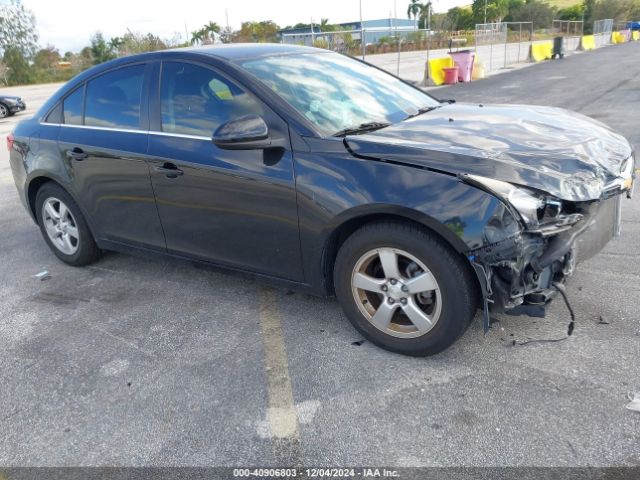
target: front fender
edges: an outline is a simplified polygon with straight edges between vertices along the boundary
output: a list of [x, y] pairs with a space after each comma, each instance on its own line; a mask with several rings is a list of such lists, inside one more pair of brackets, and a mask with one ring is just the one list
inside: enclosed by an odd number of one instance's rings
[[316, 153], [313, 148], [320, 145], [312, 145], [311, 152], [295, 152], [295, 163], [303, 266], [307, 283], [320, 290], [326, 286], [323, 269], [324, 253], [333, 233], [342, 225], [357, 218], [375, 215], [392, 215], [416, 221], [435, 231], [457, 251], [463, 254], [502, 239], [503, 233], [496, 223], [496, 219], [510, 216], [501, 202], [491, 194], [463, 182], [455, 176], [410, 166], [353, 157], [343, 148], [328, 148]]

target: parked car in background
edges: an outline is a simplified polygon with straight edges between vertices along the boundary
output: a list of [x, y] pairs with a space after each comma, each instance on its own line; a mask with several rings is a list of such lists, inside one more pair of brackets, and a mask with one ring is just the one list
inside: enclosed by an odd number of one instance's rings
[[4, 95], [0, 93], [0, 118], [5, 118], [26, 109], [26, 105], [21, 97]]
[[631, 30], [634, 31], [640, 31], [640, 21], [633, 21], [627, 23], [626, 28]]
[[69, 265], [82, 266], [98, 260], [101, 250], [156, 252], [256, 273], [319, 295], [336, 294], [349, 320], [367, 339], [387, 349], [410, 355], [429, 355], [447, 348], [465, 331], [480, 306], [487, 330], [490, 311], [541, 314], [573, 271], [576, 261], [596, 253], [619, 231], [622, 196], [631, 194], [635, 170], [632, 148], [625, 139], [597, 121], [561, 109], [532, 106], [479, 105], [443, 102], [387, 73], [358, 60], [324, 50], [289, 45], [237, 44], [149, 53], [122, 58], [94, 67], [70, 81], [31, 118], [20, 123], [8, 139], [11, 167], [20, 198], [54, 254]]

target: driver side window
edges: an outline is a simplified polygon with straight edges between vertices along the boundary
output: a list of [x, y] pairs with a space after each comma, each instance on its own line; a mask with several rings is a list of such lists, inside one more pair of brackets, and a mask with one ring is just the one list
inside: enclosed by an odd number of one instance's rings
[[209, 137], [220, 125], [235, 118], [250, 114], [263, 115], [261, 104], [242, 89], [211, 69], [188, 63], [178, 62], [163, 62], [162, 67], [160, 92], [162, 132]]

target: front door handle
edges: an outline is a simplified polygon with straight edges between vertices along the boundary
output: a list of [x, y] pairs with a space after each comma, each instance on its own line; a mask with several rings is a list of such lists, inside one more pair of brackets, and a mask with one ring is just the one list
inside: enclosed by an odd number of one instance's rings
[[184, 172], [181, 170], [174, 164], [170, 162], [164, 162], [163, 164], [154, 167], [155, 171], [164, 174], [168, 178], [176, 178], [179, 176], [183, 175]]
[[66, 154], [69, 158], [79, 161], [86, 159], [89, 155], [82, 150], [81, 148], [75, 147], [72, 149], [67, 151]]

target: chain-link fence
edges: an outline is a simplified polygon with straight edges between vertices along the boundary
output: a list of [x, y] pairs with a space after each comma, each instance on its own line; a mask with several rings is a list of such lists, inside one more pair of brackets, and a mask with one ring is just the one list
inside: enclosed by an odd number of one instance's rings
[[533, 22], [501, 22], [497, 23], [477, 24], [474, 33], [474, 47], [478, 59], [484, 63], [486, 70], [490, 71], [500, 69], [509, 68], [518, 63], [526, 62], [529, 57], [529, 49], [533, 39]]
[[562, 36], [564, 39], [564, 50], [571, 51], [575, 50], [580, 46], [581, 38], [584, 33], [584, 21], [564, 20], [553, 20], [552, 25], [552, 34], [555, 36]]
[[611, 36], [613, 31], [614, 23], [614, 19], [605, 19], [601, 20], [594, 21], [593, 26], [593, 32], [595, 39], [596, 47], [607, 45], [611, 43]]
[[[436, 28], [432, 30], [395, 26], [391, 19], [387, 27], [330, 31], [318, 31], [299, 33], [282, 33], [282, 43], [314, 46], [361, 58], [405, 79], [419, 83], [423, 82], [425, 77], [425, 64], [431, 59], [447, 57], [451, 51], [470, 49], [476, 53], [476, 64], [481, 64], [485, 72], [511, 68], [530, 60], [531, 46], [540, 42], [548, 42], [554, 37], [563, 36], [564, 51], [573, 51], [577, 49], [586, 30], [583, 21], [554, 20], [552, 29], [534, 32], [532, 22], [506, 22], [479, 24], [471, 31], [450, 31]], [[610, 19], [594, 21], [593, 30], [597, 47], [611, 43], [611, 35], [616, 23]]]
[[428, 49], [428, 30], [403, 27], [390, 27], [333, 31], [327, 31], [296, 33], [282, 33], [282, 43], [313, 46], [364, 58], [369, 55], [404, 52]]

